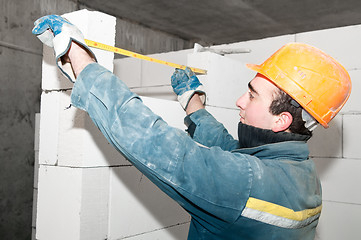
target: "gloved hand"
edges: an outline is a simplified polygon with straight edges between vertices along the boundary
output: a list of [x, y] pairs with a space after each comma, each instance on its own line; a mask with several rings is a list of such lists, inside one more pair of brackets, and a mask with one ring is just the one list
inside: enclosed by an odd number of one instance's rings
[[176, 69], [171, 78], [171, 84], [173, 88], [173, 90], [178, 96], [178, 100], [183, 108], [186, 110], [189, 102], [195, 93], [201, 93], [200, 97], [203, 104], [205, 104], [206, 98], [205, 89], [204, 91], [204, 86], [202, 85], [197, 77], [189, 67], [185, 67], [187, 68], [184, 70], [180, 69]]
[[56, 63], [60, 70], [70, 81], [75, 82], [75, 77], [69, 62], [62, 65], [61, 57], [65, 55], [68, 51], [71, 45], [71, 42], [74, 41], [84, 47], [96, 62], [96, 58], [93, 52], [89, 49], [84, 40], [84, 37], [80, 30], [74, 25], [62, 17], [57, 15], [49, 15], [38, 19], [34, 23], [35, 27], [33, 28], [32, 33], [36, 35], [43, 43], [50, 47], [54, 48], [56, 59]]

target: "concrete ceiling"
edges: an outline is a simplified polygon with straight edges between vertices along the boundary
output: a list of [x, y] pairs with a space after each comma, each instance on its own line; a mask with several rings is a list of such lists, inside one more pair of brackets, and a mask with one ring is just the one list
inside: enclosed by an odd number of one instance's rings
[[357, 24], [361, 24], [361, 0], [355, 0], [192, 0], [79, 0], [78, 2], [86, 6], [141, 25], [177, 36], [183, 39], [205, 43], [210, 45], [236, 42], [294, 33], [330, 28]]

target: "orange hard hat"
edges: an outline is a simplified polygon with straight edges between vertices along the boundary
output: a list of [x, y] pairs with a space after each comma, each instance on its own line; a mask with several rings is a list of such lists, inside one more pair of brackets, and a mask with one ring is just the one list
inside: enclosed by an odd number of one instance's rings
[[317, 48], [301, 43], [289, 43], [282, 47], [260, 65], [251, 64], [247, 64], [247, 67], [263, 75], [289, 95], [296, 101], [313, 117], [324, 127], [327, 128], [329, 123], [343, 107], [350, 95], [352, 87], [350, 77], [348, 73], [343, 66], [334, 59]]

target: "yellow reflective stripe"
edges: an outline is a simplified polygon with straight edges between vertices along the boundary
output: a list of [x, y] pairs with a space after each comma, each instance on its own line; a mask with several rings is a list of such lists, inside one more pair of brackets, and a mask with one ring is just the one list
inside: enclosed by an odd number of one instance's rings
[[247, 202], [246, 207], [247, 208], [256, 210], [262, 212], [285, 218], [296, 221], [302, 221], [314, 216], [321, 213], [322, 205], [312, 209], [308, 209], [300, 211], [295, 211], [291, 209], [272, 203], [258, 199], [250, 197]]
[[302, 221], [297, 221], [270, 214], [271, 213], [263, 212], [249, 208], [245, 208], [242, 213], [241, 215], [244, 217], [272, 225], [279, 227], [286, 228], [295, 229], [304, 227], [310, 224], [319, 218], [320, 214], [317, 214]]

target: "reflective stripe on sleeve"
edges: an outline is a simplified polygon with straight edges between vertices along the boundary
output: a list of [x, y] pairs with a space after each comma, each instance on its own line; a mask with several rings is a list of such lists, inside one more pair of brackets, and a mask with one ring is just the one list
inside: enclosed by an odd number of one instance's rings
[[254, 198], [249, 198], [247, 202], [246, 206], [241, 215], [248, 218], [276, 226], [286, 228], [301, 228], [308, 225], [320, 217], [322, 205], [312, 209], [308, 209], [300, 211], [294, 211], [291, 209], [272, 203]]

